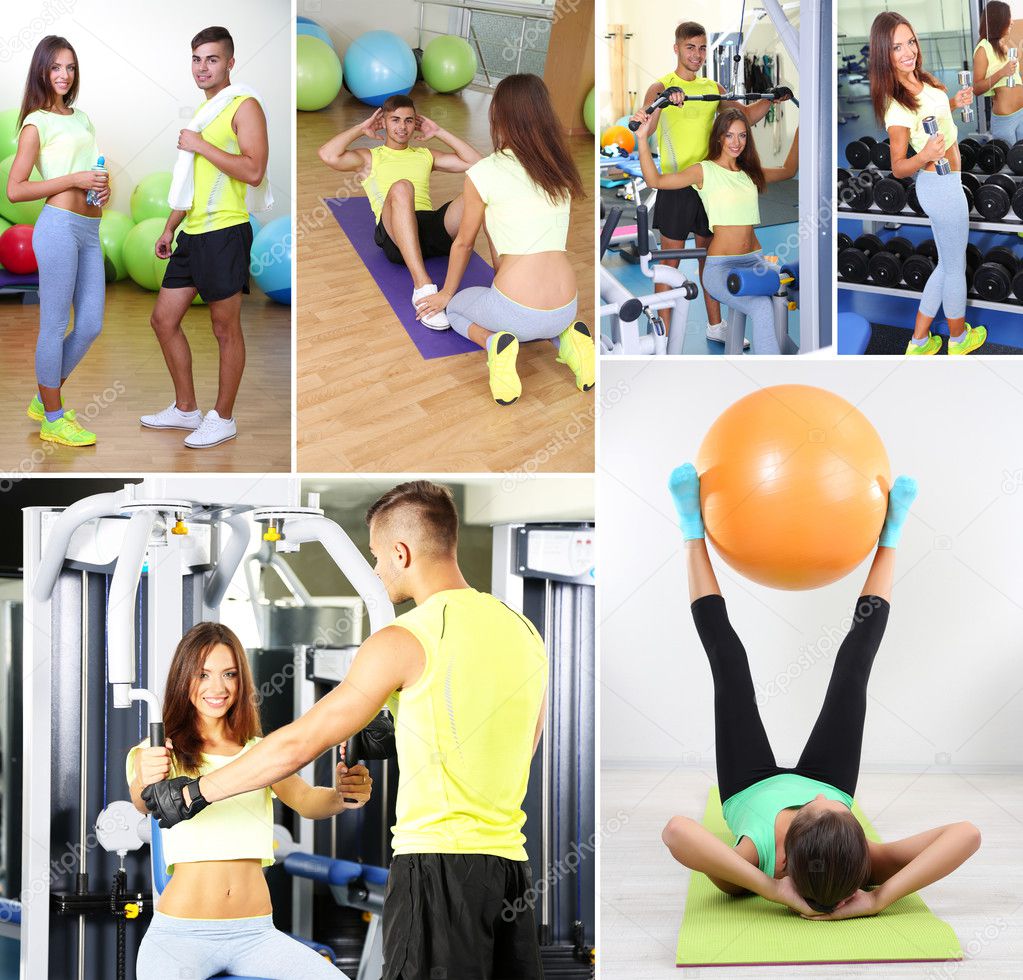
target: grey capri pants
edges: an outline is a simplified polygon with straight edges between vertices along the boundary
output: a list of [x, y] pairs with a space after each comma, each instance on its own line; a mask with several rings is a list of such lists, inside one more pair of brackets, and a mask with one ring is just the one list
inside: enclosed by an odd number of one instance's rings
[[537, 309], [520, 304], [508, 298], [495, 287], [474, 286], [461, 290], [453, 296], [446, 309], [450, 324], [457, 333], [467, 338], [469, 325], [475, 323], [491, 332], [506, 331], [522, 342], [555, 338], [574, 322], [577, 306], [577, 296], [561, 308], [550, 310]]
[[762, 251], [758, 250], [747, 254], [731, 256], [707, 256], [702, 278], [704, 289], [715, 299], [730, 308], [746, 314], [751, 332], [752, 349], [754, 354], [780, 354], [780, 350], [775, 331], [774, 305], [772, 296], [736, 296], [731, 294], [727, 287], [728, 276], [732, 271], [742, 268], [756, 268], [765, 264]]
[[946, 319], [964, 318], [966, 310], [966, 260], [965, 253], [969, 232], [969, 214], [959, 171], [953, 171], [943, 176], [935, 172], [922, 170], [917, 173], [916, 186], [918, 200], [930, 219], [938, 255], [938, 263], [925, 284], [919, 308], [920, 312], [930, 318], [935, 317], [942, 306]]

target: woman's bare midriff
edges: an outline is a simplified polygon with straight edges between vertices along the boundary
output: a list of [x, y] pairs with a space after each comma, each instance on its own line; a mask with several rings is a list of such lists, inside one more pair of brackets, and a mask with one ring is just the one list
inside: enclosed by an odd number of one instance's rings
[[231, 919], [267, 915], [272, 911], [270, 895], [259, 858], [234, 860], [179, 863], [175, 865], [170, 882], [158, 901], [157, 910], [165, 914], [182, 918], [205, 919]]
[[72, 188], [47, 198], [45, 203], [57, 208], [92, 218], [101, 218], [103, 213], [101, 207], [86, 204], [87, 191], [79, 188]]
[[1002, 86], [993, 90], [992, 97], [992, 113], [1000, 116], [1007, 116], [1023, 108], [1023, 86], [1017, 85], [1013, 87]]
[[549, 251], [524, 255], [503, 255], [493, 285], [507, 297], [516, 303], [541, 310], [553, 310], [563, 307], [576, 297], [578, 290], [576, 277], [565, 251]]
[[729, 226], [717, 225], [713, 230], [713, 236], [707, 251], [708, 256], [741, 256], [755, 251], [761, 248], [752, 225]]

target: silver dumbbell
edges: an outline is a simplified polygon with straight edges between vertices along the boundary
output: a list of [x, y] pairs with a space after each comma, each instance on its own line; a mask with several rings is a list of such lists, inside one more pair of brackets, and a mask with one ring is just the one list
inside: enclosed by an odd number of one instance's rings
[[[924, 118], [922, 123], [925, 131], [929, 137], [937, 134], [939, 129], [936, 117], [932, 115]], [[936, 171], [939, 175], [947, 175], [952, 171], [947, 158], [943, 157], [936, 161], [935, 165]]]

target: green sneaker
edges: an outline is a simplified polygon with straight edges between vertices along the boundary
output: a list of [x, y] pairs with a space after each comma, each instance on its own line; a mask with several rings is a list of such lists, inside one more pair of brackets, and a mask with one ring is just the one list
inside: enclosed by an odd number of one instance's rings
[[987, 336], [986, 328], [981, 325], [973, 327], [966, 323], [964, 335], [959, 342], [949, 341], [948, 350], [948, 355], [966, 355], [979, 348], [984, 344]]
[[[45, 409], [37, 394], [35, 395], [30, 403], [26, 412], [27, 416], [32, 420], [36, 422], [41, 422], [45, 420]], [[64, 412], [64, 418], [68, 420], [71, 424], [81, 429], [84, 429], [77, 420], [75, 410], [67, 408]]]
[[501, 405], [509, 405], [515, 402], [521, 394], [521, 383], [516, 370], [516, 360], [519, 348], [518, 340], [512, 334], [502, 331], [495, 334], [488, 347], [487, 358], [490, 388], [495, 401]]
[[43, 441], [47, 441], [70, 447], [81, 447], [95, 445], [97, 436], [85, 429], [75, 421], [67, 419], [66, 415], [50, 423], [44, 418], [40, 425], [40, 437]]
[[929, 333], [927, 341], [921, 345], [917, 345], [910, 342], [907, 346], [906, 355], [932, 355], [937, 353], [941, 347], [941, 340], [940, 336], [936, 336]]
[[595, 352], [593, 340], [586, 324], [581, 321], [575, 321], [559, 335], [559, 346], [556, 361], [567, 365], [575, 376], [577, 387], [584, 392], [593, 388], [595, 377]]

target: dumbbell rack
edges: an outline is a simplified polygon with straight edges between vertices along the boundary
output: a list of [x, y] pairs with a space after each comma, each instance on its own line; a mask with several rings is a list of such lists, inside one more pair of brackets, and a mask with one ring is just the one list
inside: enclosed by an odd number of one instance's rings
[[[923, 293], [906, 287], [892, 287], [880, 286], [871, 282], [860, 283], [838, 280], [837, 284], [838, 288], [854, 291], [868, 292], [874, 295], [887, 295], [918, 300], [922, 298]], [[968, 293], [967, 300], [967, 306], [975, 308], [980, 308], [1020, 315], [1023, 311], [1023, 301], [1012, 303], [986, 301]]]

